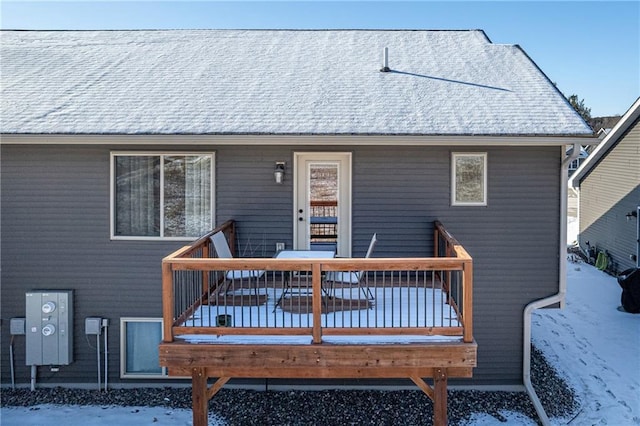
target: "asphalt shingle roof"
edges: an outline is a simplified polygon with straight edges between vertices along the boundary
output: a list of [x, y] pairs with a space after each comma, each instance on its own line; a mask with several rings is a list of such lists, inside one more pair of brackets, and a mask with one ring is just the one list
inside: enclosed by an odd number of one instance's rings
[[[300, 30], [165, 30], [159, 31], [2, 31], [0, 44], [1, 98], [1, 132], [7, 134], [378, 134], [437, 135], [587, 135], [593, 133], [544, 74], [518, 46], [492, 44], [482, 31]], [[383, 47], [388, 47], [390, 72], [381, 72]]]

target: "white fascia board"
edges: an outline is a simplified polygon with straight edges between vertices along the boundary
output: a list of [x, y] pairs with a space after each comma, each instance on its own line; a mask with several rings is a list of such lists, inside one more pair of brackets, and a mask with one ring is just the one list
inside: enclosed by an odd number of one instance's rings
[[504, 136], [500, 135], [464, 136], [457, 136], [365, 135], [80, 135], [74, 134], [34, 135], [0, 134], [0, 144], [5, 145], [23, 144], [66, 145], [225, 145], [281, 146], [285, 145], [302, 146], [446, 146], [550, 146], [570, 145], [575, 143], [584, 144], [593, 143], [594, 136], [589, 135], [581, 136]]

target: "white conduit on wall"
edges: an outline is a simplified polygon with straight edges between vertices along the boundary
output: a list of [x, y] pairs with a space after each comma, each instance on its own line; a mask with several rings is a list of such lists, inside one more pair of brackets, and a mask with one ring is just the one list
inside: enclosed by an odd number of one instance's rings
[[12, 389], [15, 390], [15, 380], [14, 359], [14, 355], [13, 351], [14, 343], [14, 335], [11, 335], [10, 346], [9, 345], [10, 354], [9, 352], [10, 358], [10, 365], [11, 379]]
[[97, 379], [98, 391], [102, 390], [101, 389], [101, 368], [100, 347], [100, 334], [96, 334], [96, 343], [97, 363]]
[[104, 391], [106, 392], [108, 388], [108, 346], [107, 348], [108, 340], [108, 319], [102, 319], [102, 326], [104, 329]]
[[102, 366], [100, 342], [100, 337], [104, 329], [104, 391], [107, 391], [108, 387], [108, 332], [109, 320], [108, 318], [94, 317], [87, 317], [85, 320], [85, 332], [87, 336], [92, 335], [96, 335], [96, 347], [97, 369], [97, 383], [98, 391], [102, 391], [102, 378], [101, 376]]
[[523, 381], [525, 389], [531, 400], [542, 424], [546, 426], [550, 425], [550, 421], [531, 383], [531, 317], [534, 310], [560, 303], [563, 306], [566, 294], [566, 276], [567, 268], [566, 264], [567, 240], [567, 208], [568, 166], [580, 153], [580, 144], [574, 143], [571, 155], [563, 160], [560, 170], [560, 217], [559, 254], [559, 292], [555, 295], [532, 302], [526, 306], [524, 312], [523, 349]]

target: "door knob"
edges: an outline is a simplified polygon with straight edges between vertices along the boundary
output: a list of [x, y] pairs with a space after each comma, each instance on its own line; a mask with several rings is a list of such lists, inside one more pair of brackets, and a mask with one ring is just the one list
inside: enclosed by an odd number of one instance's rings
[[299, 220], [300, 221], [304, 221], [304, 218], [303, 217], [299, 217], [298, 221]]

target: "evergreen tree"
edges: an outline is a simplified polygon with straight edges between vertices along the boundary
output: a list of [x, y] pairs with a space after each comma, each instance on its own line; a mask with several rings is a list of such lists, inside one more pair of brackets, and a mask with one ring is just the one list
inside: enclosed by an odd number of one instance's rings
[[573, 107], [581, 116], [589, 124], [591, 120], [591, 108], [587, 108], [584, 103], [584, 99], [580, 100], [576, 94], [572, 94], [568, 99], [569, 102]]

